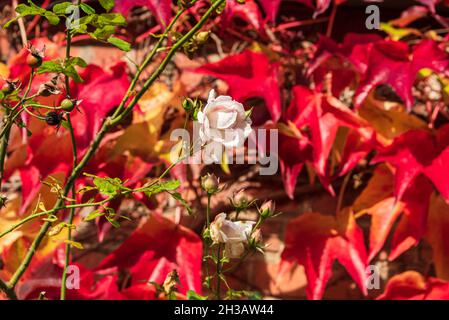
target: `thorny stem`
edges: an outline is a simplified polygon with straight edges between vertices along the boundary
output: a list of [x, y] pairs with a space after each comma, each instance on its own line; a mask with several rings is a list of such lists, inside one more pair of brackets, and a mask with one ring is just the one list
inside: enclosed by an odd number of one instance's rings
[[[121, 114], [113, 118], [109, 117], [105, 120], [100, 130], [92, 142], [82, 159], [72, 171], [67, 181], [62, 194], [66, 197], [69, 193], [76, 179], [94, 154], [106, 133], [115, 125], [119, 123], [132, 109], [138, 101], [154, 82], [163, 71], [177, 50], [195, 34], [202, 26], [213, 12], [217, 10], [225, 0], [217, 0], [206, 12], [204, 15], [190, 31], [180, 39], [176, 43], [169, 52], [158, 68], [145, 83], [142, 89], [132, 100]], [[34, 255], [52, 224], [49, 220], [42, 225], [38, 234], [31, 245], [25, 257], [7, 285], [8, 290], [13, 290], [19, 280], [25, 272], [29, 265]], [[54, 206], [56, 214], [64, 202], [64, 197], [59, 198]]]
[[160, 35], [158, 42], [154, 46], [154, 47], [150, 53], [145, 59], [140, 67], [138, 67], [137, 71], [125, 95], [120, 104], [115, 111], [112, 117], [118, 116], [122, 111], [126, 103], [132, 94], [142, 73], [147, 67], [151, 62], [158, 51], [158, 50], [178, 19], [185, 11], [184, 9], [178, 12], [172, 20], [166, 29], [164, 34]]
[[123, 120], [132, 109], [144, 94], [165, 69], [167, 65], [171, 60], [173, 56], [183, 45], [185, 43], [193, 37], [197, 31], [199, 31], [203, 25], [207, 20], [213, 12], [217, 10], [225, 0], [217, 0], [205, 13], [195, 26], [173, 45], [165, 58], [159, 66], [146, 82], [143, 86], [142, 90], [138, 92], [121, 114], [112, 120], [112, 124], [115, 124]]
[[[66, 245], [64, 267], [61, 282], [61, 288], [60, 299], [65, 301], [66, 295], [66, 288], [67, 270], [70, 263], [71, 251], [72, 229], [68, 227], [68, 235], [67, 237], [68, 241]], [[73, 158], [73, 167], [75, 168], [78, 162], [77, 155], [77, 151], [76, 140], [73, 127], [71, 120], [70, 113], [67, 113], [67, 122], [72, 144]], [[67, 28], [66, 61], [67, 63], [70, 60], [71, 42], [72, 37], [70, 28]], [[69, 99], [70, 97], [70, 79], [66, 74], [65, 79], [66, 94]], [[68, 222], [72, 226], [75, 213], [75, 208], [71, 208], [69, 213]], [[76, 197], [75, 183], [72, 183], [72, 198], [75, 199]], [[79, 4], [79, 0], [76, 2]]]
[[[8, 143], [10, 135], [10, 126], [8, 126], [3, 137], [2, 138], [0, 148], [0, 192], [1, 190], [2, 183], [4, 176], [4, 166], [8, 145]], [[11, 121], [9, 120], [11, 112], [5, 108], [5, 112], [4, 116], [7, 121]]]
[[[12, 112], [10, 115], [11, 119], [5, 124], [0, 132], [0, 138], [4, 136], [9, 129], [10, 131], [11, 126], [20, 115], [22, 111], [26, 109], [25, 105], [24, 104], [25, 102], [30, 100], [38, 96], [38, 93], [27, 98], [22, 101], [22, 100], [18, 103], [12, 109], [11, 108]], [[17, 109], [21, 106], [20, 105], [24, 106], [25, 107], [21, 109]]]

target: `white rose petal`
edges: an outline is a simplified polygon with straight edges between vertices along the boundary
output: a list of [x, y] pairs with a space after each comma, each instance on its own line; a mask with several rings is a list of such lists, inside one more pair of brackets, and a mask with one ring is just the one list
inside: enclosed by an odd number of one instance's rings
[[210, 90], [208, 101], [203, 111], [198, 112], [197, 118], [200, 125], [199, 135], [203, 145], [213, 142], [219, 143], [223, 145], [227, 148], [237, 147], [241, 146], [252, 131], [251, 125], [251, 121], [246, 115], [243, 105], [228, 96], [216, 96], [215, 90]]

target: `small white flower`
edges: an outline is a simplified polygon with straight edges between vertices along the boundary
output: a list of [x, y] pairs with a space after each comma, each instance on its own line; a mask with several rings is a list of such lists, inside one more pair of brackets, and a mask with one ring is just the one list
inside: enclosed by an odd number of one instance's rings
[[251, 121], [245, 112], [243, 105], [228, 96], [220, 96], [216, 97], [216, 92], [212, 89], [209, 94], [208, 101], [203, 111], [198, 112], [198, 121], [200, 125], [199, 135], [203, 144], [213, 142], [222, 144], [227, 148], [240, 147], [252, 131], [251, 125]]
[[248, 222], [236, 221], [236, 222], [226, 219], [226, 213], [221, 213], [216, 216], [214, 220], [210, 226], [210, 232], [211, 238], [214, 243], [224, 243], [227, 256], [231, 258], [238, 258], [243, 254], [244, 250], [244, 244], [248, 243], [248, 238], [251, 234], [254, 223], [253, 221]]

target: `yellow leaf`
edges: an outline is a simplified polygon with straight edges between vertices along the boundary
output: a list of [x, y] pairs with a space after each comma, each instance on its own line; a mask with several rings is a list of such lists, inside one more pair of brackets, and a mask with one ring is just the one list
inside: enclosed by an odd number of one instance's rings
[[385, 139], [385, 143], [389, 143], [397, 136], [409, 130], [428, 127], [424, 121], [413, 115], [408, 113], [402, 105], [395, 103], [387, 102], [376, 100], [370, 95], [363, 106], [358, 111], [359, 115], [370, 123], [375, 130], [381, 137]]
[[1, 63], [0, 64], [0, 76], [4, 78], [8, 78], [9, 74], [9, 70], [7, 66], [5, 64]]

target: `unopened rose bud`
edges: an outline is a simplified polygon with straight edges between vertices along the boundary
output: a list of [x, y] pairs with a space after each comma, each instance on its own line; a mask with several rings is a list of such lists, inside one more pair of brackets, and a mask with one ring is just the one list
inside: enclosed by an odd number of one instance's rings
[[198, 33], [194, 36], [194, 40], [198, 43], [197, 44], [201, 45], [205, 43], [208, 39], [210, 34], [210, 31], [203, 31]]
[[266, 219], [274, 214], [275, 207], [275, 203], [271, 200], [264, 202], [260, 208], [259, 212], [262, 218]]
[[218, 190], [219, 184], [219, 180], [214, 174], [210, 174], [208, 173], [207, 175], [202, 177], [201, 180], [201, 186], [205, 192], [206, 191], [209, 194], [213, 194], [217, 192]]
[[183, 108], [186, 112], [186, 113], [190, 113], [195, 107], [195, 103], [189, 98], [187, 98], [183, 100], [182, 104]]
[[245, 209], [248, 205], [248, 199], [246, 195], [244, 190], [241, 190], [236, 193], [233, 196], [231, 200], [232, 205], [236, 208], [239, 209]]

